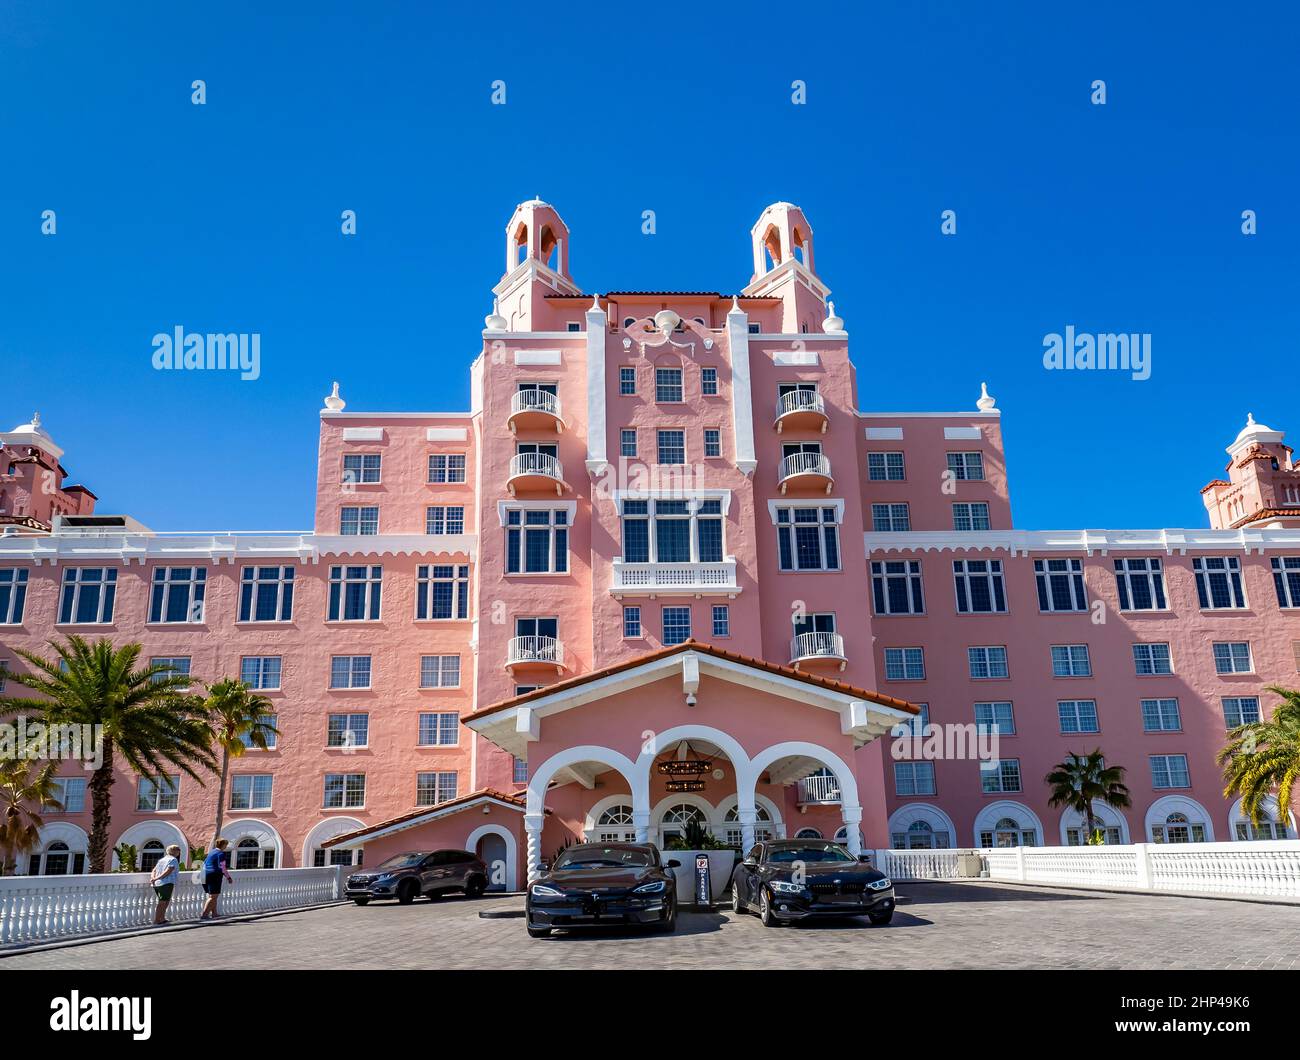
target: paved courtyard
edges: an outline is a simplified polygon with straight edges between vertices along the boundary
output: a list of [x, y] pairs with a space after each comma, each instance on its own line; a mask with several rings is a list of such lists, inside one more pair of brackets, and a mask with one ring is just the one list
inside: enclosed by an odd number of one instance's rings
[[480, 919], [479, 911], [523, 908], [520, 897], [487, 898], [474, 902], [456, 897], [410, 905], [337, 906], [240, 922], [235, 921], [0, 958], [0, 972], [22, 968], [71, 969], [203, 968], [221, 953], [239, 968], [290, 969], [355, 968], [900, 968], [1300, 968], [1300, 907], [1183, 898], [1045, 889], [981, 883], [899, 884], [899, 894], [909, 899], [888, 927], [873, 928], [865, 921], [831, 922], [765, 930], [754, 916], [734, 917], [729, 910], [711, 914], [682, 914], [675, 935], [606, 931], [555, 935], [543, 941], [527, 938], [522, 919]]

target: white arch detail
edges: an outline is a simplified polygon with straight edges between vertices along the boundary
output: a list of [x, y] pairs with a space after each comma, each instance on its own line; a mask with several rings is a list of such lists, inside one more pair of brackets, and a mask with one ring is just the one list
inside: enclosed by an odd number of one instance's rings
[[530, 817], [544, 814], [545, 794], [550, 781], [559, 770], [568, 766], [586, 762], [596, 762], [619, 772], [627, 782], [632, 796], [634, 810], [646, 811], [649, 807], [648, 770], [642, 778], [633, 762], [626, 756], [614, 749], [595, 745], [580, 745], [557, 752], [537, 767], [528, 783], [526, 798], [526, 812]]
[[859, 793], [855, 775], [850, 766], [835, 753], [822, 746], [801, 741], [787, 741], [767, 748], [757, 754], [749, 763], [743, 775], [737, 766], [737, 791], [754, 792], [761, 774], [774, 762], [786, 757], [801, 757], [814, 759], [820, 762], [833, 772], [840, 784], [842, 808], [860, 809]]
[[248, 838], [255, 838], [261, 848], [273, 847], [276, 851], [275, 864], [280, 867], [284, 867], [284, 844], [277, 830], [266, 822], [253, 818], [241, 818], [224, 822], [220, 836], [229, 840], [230, 844], [229, 850], [232, 854], [241, 839]]
[[597, 828], [600, 817], [606, 811], [614, 806], [622, 804], [632, 806], [633, 802], [631, 793], [618, 793], [604, 798], [595, 803], [589, 810], [584, 822], [583, 832], [584, 837]]
[[161, 842], [165, 848], [170, 845], [180, 845], [182, 852], [182, 863], [188, 862], [189, 845], [185, 836], [177, 825], [171, 821], [163, 819], [154, 819], [139, 822], [127, 828], [121, 835], [110, 851], [113, 871], [119, 867], [120, 861], [115, 852], [116, 847], [124, 843], [137, 846], [137, 854], [141, 853], [144, 845], [147, 841], [155, 839]]
[[[300, 864], [305, 867], [311, 867], [313, 860], [313, 850], [325, 841], [365, 827], [364, 822], [349, 816], [335, 816], [320, 821], [310, 830], [304, 841]], [[352, 851], [352, 863], [355, 864], [357, 853]], [[236, 844], [232, 839], [232, 847]]]
[[[648, 793], [650, 772], [656, 757], [680, 741], [694, 739], [706, 741], [718, 747], [731, 761], [737, 782], [737, 792], [744, 792], [745, 788], [741, 781], [750, 762], [749, 756], [739, 742], [732, 736], [713, 727], [695, 724], [683, 724], [655, 734], [643, 746], [636, 762], [638, 778], [644, 777]], [[751, 783], [748, 791], [754, 790]]]
[[888, 830], [890, 842], [894, 833], [906, 833], [911, 825], [918, 821], [924, 821], [935, 831], [947, 831], [950, 843], [956, 846], [959, 842], [958, 832], [952, 819], [938, 806], [926, 803], [908, 803], [895, 810], [888, 820]]
[[1203, 824], [1205, 829], [1205, 841], [1210, 842], [1215, 841], [1213, 822], [1211, 816], [1201, 804], [1186, 795], [1168, 795], [1155, 800], [1147, 810], [1144, 821], [1145, 842], [1153, 842], [1152, 827], [1165, 825], [1169, 814], [1182, 813], [1187, 816], [1190, 824]]
[[[472, 831], [465, 840], [465, 849], [472, 853], [475, 852], [478, 842], [486, 835], [496, 835], [504, 840], [506, 850], [505, 871], [507, 890], [515, 890], [519, 887], [518, 868], [518, 843], [514, 834], [505, 826], [495, 823], [481, 825]], [[489, 865], [489, 883], [493, 866]]]
[[[786, 823], [777, 804], [767, 796], [755, 792], [754, 797], [756, 809], [760, 807], [768, 813], [774, 834], [778, 838], [785, 838], [786, 832]], [[716, 822], [718, 828], [727, 828], [726, 814], [733, 808], [738, 808], [738, 794], [724, 797], [717, 805], [716, 810], [717, 817]], [[730, 826], [735, 827], [735, 821]]]
[[[1120, 831], [1120, 844], [1130, 844], [1130, 830], [1126, 817], [1108, 804], [1098, 802], [1093, 805], [1093, 818], [1107, 827], [1118, 827]], [[1084, 826], [1083, 814], [1072, 807], [1066, 807], [1061, 814], [1059, 822], [1060, 844], [1063, 846], [1068, 845], [1068, 837], [1067, 833], [1069, 828], [1079, 828]]]
[[70, 855], [81, 854], [86, 855], [84, 873], [89, 873], [89, 835], [78, 826], [67, 822], [51, 822], [42, 826], [39, 831], [37, 848], [28, 855], [27, 871], [30, 872], [32, 857], [42, 857], [50, 845], [56, 842], [62, 842], [68, 846]]
[[[1238, 798], [1231, 806], [1228, 816], [1228, 841], [1238, 841], [1236, 828], [1237, 824], [1242, 823], [1249, 825], [1249, 819], [1242, 808], [1243, 798]], [[1270, 795], [1265, 798], [1260, 806], [1264, 815], [1274, 822], [1280, 823], [1278, 803], [1276, 797]], [[1293, 812], [1288, 811], [1286, 824], [1292, 836], [1295, 836], [1297, 830], [1296, 819]]]
[[998, 819], [1005, 817], [1011, 817], [1017, 820], [1022, 830], [1029, 824], [1036, 830], [1039, 844], [1045, 844], [1046, 835], [1041, 821], [1035, 813], [1025, 804], [1011, 800], [999, 800], [984, 807], [976, 817], [973, 828], [973, 841], [976, 848], [980, 847], [980, 831], [994, 831]]

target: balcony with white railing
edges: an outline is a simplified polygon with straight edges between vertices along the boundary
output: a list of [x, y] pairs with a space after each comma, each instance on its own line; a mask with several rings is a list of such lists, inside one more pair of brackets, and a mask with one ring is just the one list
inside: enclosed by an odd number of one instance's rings
[[513, 673], [516, 669], [535, 667], [562, 669], [564, 665], [564, 652], [562, 643], [556, 638], [545, 636], [530, 635], [512, 637], [507, 645], [506, 669]]
[[775, 427], [778, 434], [783, 433], [786, 429], [825, 432], [829, 426], [829, 419], [826, 413], [824, 397], [815, 391], [795, 390], [779, 396], [776, 405]]
[[617, 598], [627, 595], [641, 595], [653, 597], [657, 595], [725, 595], [732, 597], [740, 592], [736, 579], [736, 561], [732, 559], [715, 562], [631, 562], [615, 559], [613, 563], [613, 578], [610, 592]]
[[820, 662], [832, 663], [841, 671], [845, 668], [847, 660], [845, 655], [843, 638], [840, 634], [831, 632], [807, 632], [795, 636], [791, 643], [791, 665], [797, 668]]
[[797, 792], [797, 804], [802, 805], [827, 805], [838, 804], [842, 801], [839, 782], [835, 776], [814, 774], [798, 781]]
[[779, 473], [779, 489], [784, 496], [789, 489], [802, 490], [820, 490], [829, 495], [833, 486], [833, 480], [829, 458], [824, 454], [817, 452], [798, 452], [782, 458]]
[[547, 391], [527, 388], [517, 391], [512, 397], [508, 425], [512, 433], [516, 433], [520, 430], [541, 430], [562, 433], [565, 425], [563, 420], [560, 400], [558, 396]]
[[562, 464], [556, 457], [546, 453], [526, 452], [517, 454], [511, 458], [506, 486], [513, 497], [524, 492], [546, 491], [561, 495], [567, 487], [564, 481]]

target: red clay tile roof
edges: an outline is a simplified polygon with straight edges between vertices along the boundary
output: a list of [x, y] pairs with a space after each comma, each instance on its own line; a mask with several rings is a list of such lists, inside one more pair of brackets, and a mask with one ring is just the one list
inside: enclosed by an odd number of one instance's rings
[[1267, 518], [1288, 517], [1300, 517], [1300, 507], [1291, 506], [1279, 508], [1266, 508], [1258, 510], [1232, 523], [1229, 528], [1240, 528], [1252, 522]]
[[919, 714], [921, 709], [914, 704], [881, 693], [858, 688], [840, 681], [802, 672], [786, 666], [728, 651], [690, 639], [683, 643], [656, 650], [610, 666], [542, 687], [530, 692], [482, 708], [466, 716], [463, 721], [478, 719], [554, 693], [572, 688], [673, 655], [689, 651], [739, 663], [879, 704]]
[[514, 805], [523, 810], [527, 804], [524, 793], [506, 794], [494, 789], [485, 788], [466, 795], [430, 806], [372, 825], [337, 836], [322, 843], [322, 848], [328, 848], [341, 843], [431, 814], [443, 812], [460, 804], [466, 804], [485, 797]]

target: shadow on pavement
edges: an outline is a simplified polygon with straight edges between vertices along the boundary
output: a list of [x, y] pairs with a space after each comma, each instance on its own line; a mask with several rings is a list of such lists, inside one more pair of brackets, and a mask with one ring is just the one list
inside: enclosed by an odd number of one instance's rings
[[906, 895], [910, 904], [919, 905], [935, 903], [1031, 902], [1090, 901], [1112, 898], [1116, 895], [1101, 892], [1086, 893], [1044, 888], [1021, 888], [1011, 884], [985, 884], [977, 882], [954, 884], [937, 881], [907, 881], [896, 885], [900, 897]]

